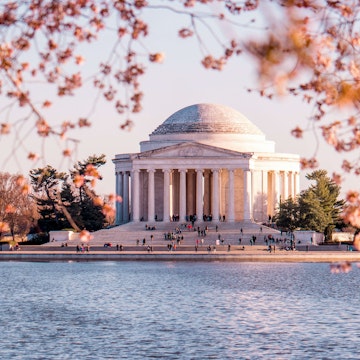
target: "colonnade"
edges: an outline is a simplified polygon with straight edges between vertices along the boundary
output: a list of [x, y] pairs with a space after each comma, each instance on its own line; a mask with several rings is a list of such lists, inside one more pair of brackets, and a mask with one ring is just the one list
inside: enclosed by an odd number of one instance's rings
[[233, 168], [197, 168], [187, 169], [183, 168], [173, 169], [168, 168], [162, 169], [148, 168], [146, 169], [134, 169], [130, 171], [125, 170], [116, 172], [116, 193], [122, 197], [122, 202], [117, 203], [116, 210], [116, 223], [119, 224], [131, 221], [137, 222], [142, 221], [152, 222], [157, 221], [185, 221], [194, 215], [200, 220], [224, 221], [231, 222], [242, 220], [265, 221], [269, 215], [273, 215], [276, 207], [280, 200], [295, 196], [299, 191], [299, 173], [291, 171], [256, 170]]

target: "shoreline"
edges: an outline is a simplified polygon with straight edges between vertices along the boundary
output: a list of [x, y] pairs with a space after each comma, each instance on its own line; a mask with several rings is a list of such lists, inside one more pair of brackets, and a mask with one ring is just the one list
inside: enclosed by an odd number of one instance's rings
[[209, 262], [213, 261], [250, 262], [286, 262], [311, 263], [320, 262], [324, 263], [345, 262], [360, 262], [360, 252], [354, 252], [350, 251], [346, 252], [338, 251], [328, 252], [312, 251], [306, 252], [300, 251], [279, 251], [275, 253], [261, 253], [253, 251], [249, 252], [239, 251], [233, 251], [229, 252], [221, 251], [208, 253], [206, 252], [184, 251], [155, 251], [150, 253], [142, 251], [93, 251], [81, 253], [66, 251], [23, 251], [0, 251], [0, 261], [50, 262], [72, 262], [107, 261], [204, 261]]

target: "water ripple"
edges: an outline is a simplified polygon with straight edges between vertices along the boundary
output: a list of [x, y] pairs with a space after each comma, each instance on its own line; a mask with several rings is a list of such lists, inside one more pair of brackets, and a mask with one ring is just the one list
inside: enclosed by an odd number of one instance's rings
[[354, 272], [347, 274], [331, 274], [327, 264], [216, 263], [162, 262], [45, 263], [0, 263], [3, 280], [0, 285], [0, 309], [2, 337], [0, 351], [0, 359], [95, 359], [283, 359], [356, 359], [360, 350], [357, 337], [360, 331], [358, 307], [360, 296], [356, 289], [358, 273]]

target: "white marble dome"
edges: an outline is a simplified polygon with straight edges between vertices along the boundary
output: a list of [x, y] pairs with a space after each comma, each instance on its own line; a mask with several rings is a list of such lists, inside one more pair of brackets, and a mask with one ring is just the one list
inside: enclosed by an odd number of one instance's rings
[[273, 141], [267, 141], [263, 132], [242, 114], [234, 109], [223, 105], [213, 104], [195, 104], [181, 109], [170, 116], [153, 131], [149, 136], [149, 141], [144, 141], [140, 143], [140, 148], [142, 152], [161, 148], [187, 142], [196, 142], [225, 149], [243, 152], [275, 152], [275, 145]]
[[153, 131], [152, 135], [161, 135], [179, 133], [230, 133], [256, 135], [264, 135], [261, 131], [242, 114], [234, 109], [223, 105], [211, 104], [196, 104], [184, 108], [174, 113], [164, 122]]

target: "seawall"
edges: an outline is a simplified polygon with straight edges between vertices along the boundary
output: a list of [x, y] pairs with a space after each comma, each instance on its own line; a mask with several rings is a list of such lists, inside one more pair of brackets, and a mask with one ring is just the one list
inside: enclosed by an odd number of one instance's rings
[[249, 251], [219, 252], [192, 252], [188, 251], [154, 252], [149, 253], [145, 251], [139, 252], [101, 251], [93, 251], [81, 253], [66, 251], [2, 251], [0, 254], [0, 261], [27, 261], [46, 262], [73, 261], [78, 262], [87, 261], [209, 261], [256, 262], [324, 262], [328, 263], [348, 261], [351, 262], [360, 262], [360, 252], [342, 252], [338, 251], [334, 252], [308, 252], [286, 251], [279, 251], [275, 253]]

